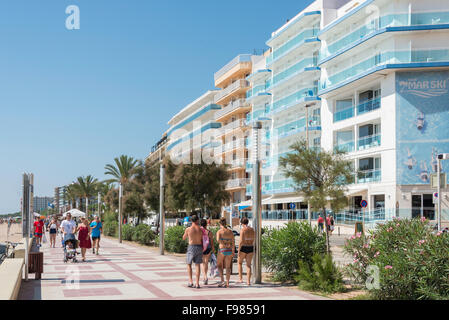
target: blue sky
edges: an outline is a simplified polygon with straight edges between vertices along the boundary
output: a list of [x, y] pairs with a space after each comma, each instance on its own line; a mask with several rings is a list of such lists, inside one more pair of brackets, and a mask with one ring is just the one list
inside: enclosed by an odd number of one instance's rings
[[[0, 149], [0, 214], [20, 210], [21, 174], [26, 171], [35, 173], [35, 196], [53, 196], [54, 187], [70, 183], [78, 176], [91, 174], [100, 179], [104, 179], [104, 165], [112, 162], [114, 157], [125, 154], [142, 159], [167, 128], [167, 122], [175, 113], [213, 86], [213, 73], [238, 54], [264, 49], [270, 34], [303, 9], [310, 1], [281, 1], [231, 0], [225, 1], [75, 0], [16, 0], [0, 2]], [[81, 29], [69, 31], [65, 28], [66, 8], [70, 5], [76, 5], [80, 8]]]

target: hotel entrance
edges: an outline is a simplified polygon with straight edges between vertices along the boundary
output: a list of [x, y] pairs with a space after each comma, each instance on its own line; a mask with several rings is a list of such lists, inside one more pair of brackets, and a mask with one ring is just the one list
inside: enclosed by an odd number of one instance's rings
[[435, 206], [433, 203], [433, 195], [431, 194], [416, 194], [412, 195], [412, 218], [418, 218], [423, 217], [430, 220], [434, 220], [435, 218]]

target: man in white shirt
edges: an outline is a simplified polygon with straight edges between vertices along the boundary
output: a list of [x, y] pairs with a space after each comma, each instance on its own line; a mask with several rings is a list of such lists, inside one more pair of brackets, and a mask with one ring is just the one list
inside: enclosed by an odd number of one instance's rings
[[66, 220], [63, 221], [60, 226], [61, 230], [63, 234], [63, 242], [67, 241], [68, 240], [76, 240], [74, 235], [76, 228], [76, 224], [71, 218], [71, 214], [69, 213], [67, 213]]

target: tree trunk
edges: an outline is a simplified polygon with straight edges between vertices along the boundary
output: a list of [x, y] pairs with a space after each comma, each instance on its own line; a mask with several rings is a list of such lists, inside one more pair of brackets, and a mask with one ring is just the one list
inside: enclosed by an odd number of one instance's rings
[[327, 254], [330, 254], [329, 234], [329, 233], [327, 221], [327, 217], [326, 210], [327, 209], [323, 208], [324, 219], [324, 223], [326, 235], [326, 248]]

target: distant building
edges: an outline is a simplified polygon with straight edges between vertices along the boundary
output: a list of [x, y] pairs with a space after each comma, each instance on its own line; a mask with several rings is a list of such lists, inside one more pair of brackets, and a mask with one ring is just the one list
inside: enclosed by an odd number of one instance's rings
[[53, 204], [54, 198], [52, 197], [34, 197], [33, 200], [33, 207], [35, 212], [40, 213], [44, 211], [48, 208], [49, 204]]

